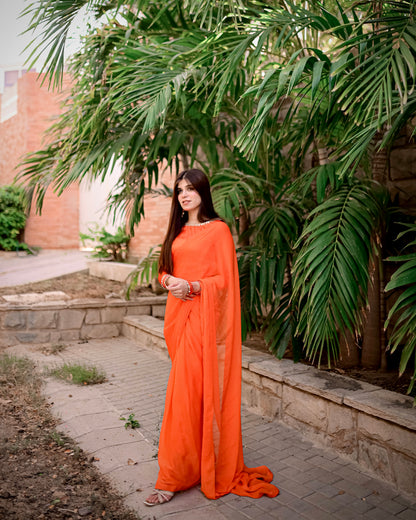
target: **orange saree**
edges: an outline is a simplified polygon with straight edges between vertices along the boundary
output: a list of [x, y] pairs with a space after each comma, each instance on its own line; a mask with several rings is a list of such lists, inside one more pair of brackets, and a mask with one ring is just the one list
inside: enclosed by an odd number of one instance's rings
[[173, 275], [191, 281], [201, 281], [201, 293], [185, 303], [169, 294], [166, 309], [164, 333], [172, 364], [167, 390], [164, 415], [160, 435], [158, 460], [160, 469], [155, 488], [174, 492], [184, 490], [200, 483], [202, 492], [211, 500], [229, 493], [257, 498], [263, 495], [276, 496], [279, 491], [271, 482], [274, 476], [267, 467], [248, 468], [244, 466], [241, 431], [241, 335], [239, 281], [234, 243], [228, 226], [223, 221], [214, 221], [200, 226], [185, 226], [172, 245]]

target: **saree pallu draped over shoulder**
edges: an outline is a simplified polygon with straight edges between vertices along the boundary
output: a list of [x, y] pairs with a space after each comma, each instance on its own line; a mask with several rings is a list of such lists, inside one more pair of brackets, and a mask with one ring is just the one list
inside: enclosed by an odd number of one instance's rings
[[181, 491], [200, 483], [202, 492], [211, 500], [229, 493], [257, 498], [263, 495], [274, 497], [280, 492], [271, 482], [274, 476], [267, 467], [248, 468], [244, 466], [241, 430], [241, 336], [239, 278], [234, 244], [229, 228], [224, 222], [217, 220], [201, 226], [185, 226], [172, 245], [173, 275], [191, 281], [200, 281], [201, 293], [185, 303], [169, 294], [166, 308], [164, 333], [172, 364], [167, 390], [164, 415], [160, 435], [158, 460], [160, 469], [155, 488], [170, 491]]

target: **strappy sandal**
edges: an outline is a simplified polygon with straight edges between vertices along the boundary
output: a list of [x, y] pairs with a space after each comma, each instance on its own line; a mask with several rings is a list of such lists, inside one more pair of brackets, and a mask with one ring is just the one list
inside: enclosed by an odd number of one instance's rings
[[[155, 489], [154, 489], [150, 496], [144, 501], [144, 504], [150, 507], [157, 505], [158, 505], [169, 502], [172, 498], [174, 496], [174, 492]], [[153, 502], [149, 502], [148, 499], [153, 496], [157, 496], [157, 501]]]

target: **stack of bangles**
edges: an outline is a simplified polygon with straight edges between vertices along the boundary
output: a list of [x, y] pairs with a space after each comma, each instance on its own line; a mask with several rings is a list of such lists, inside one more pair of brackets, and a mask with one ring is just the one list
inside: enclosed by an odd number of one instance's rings
[[[187, 296], [195, 294], [199, 294], [199, 292], [196, 292], [194, 289], [192, 282], [185, 280], [188, 289], [187, 294]], [[161, 280], [161, 284], [163, 288], [168, 289], [167, 284], [167, 282], [170, 277], [170, 275], [168, 274], [164, 274]]]

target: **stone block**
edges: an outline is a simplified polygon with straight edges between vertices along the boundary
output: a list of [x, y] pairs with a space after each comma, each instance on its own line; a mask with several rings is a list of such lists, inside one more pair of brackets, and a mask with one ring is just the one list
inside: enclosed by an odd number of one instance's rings
[[44, 310], [42, 311], [28, 311], [27, 328], [30, 329], [45, 329], [56, 328], [57, 324], [57, 312], [50, 310]]
[[313, 367], [308, 367], [310, 370], [298, 374], [294, 373], [287, 376], [285, 380], [290, 386], [298, 388], [339, 404], [343, 403], [346, 396], [353, 396], [359, 393], [377, 391], [378, 387], [330, 372], [319, 370]]
[[128, 316], [124, 318], [123, 322], [124, 322], [143, 332], [144, 333], [148, 333], [152, 335], [156, 335], [162, 339], [164, 339], [163, 331], [164, 327], [164, 322], [152, 316], [144, 315], [139, 316]]
[[87, 309], [86, 311], [85, 320], [85, 324], [97, 324], [101, 323], [101, 318], [100, 311], [97, 309]]
[[242, 345], [242, 367], [248, 369], [250, 364], [256, 362], [264, 361], [266, 360], [270, 360], [270, 354], [265, 353]]
[[4, 320], [4, 327], [7, 329], [11, 329], [22, 330], [26, 328], [27, 312], [23, 311], [11, 311], [5, 313]]
[[0, 347], [7, 347], [15, 345], [19, 342], [18, 341], [15, 336], [14, 333], [2, 331], [0, 331]]
[[327, 424], [328, 420], [327, 415], [327, 401], [319, 397], [288, 386], [284, 386], [282, 394], [282, 414], [287, 415], [295, 419], [324, 432], [327, 432]]
[[38, 293], [29, 293], [8, 295], [4, 295], [3, 298], [8, 302], [13, 304], [22, 305], [26, 305], [37, 304], [41, 302], [61, 302], [69, 299], [70, 297], [61, 291], [48, 291], [50, 292]]
[[137, 265], [130, 264], [118, 262], [100, 262], [94, 261], [92, 262], [88, 262], [89, 274], [97, 277], [121, 282], [125, 282], [130, 274], [132, 272], [136, 269]]
[[100, 324], [98, 325], [84, 325], [81, 330], [80, 335], [82, 338], [89, 339], [101, 339], [115, 337], [119, 336], [120, 332], [117, 324]]
[[358, 463], [363, 466], [371, 472], [376, 474], [380, 478], [392, 482], [393, 478], [392, 470], [388, 450], [384, 447], [370, 441], [360, 439], [358, 443]]
[[261, 379], [260, 375], [256, 374], [256, 373], [249, 370], [243, 369], [242, 372], [242, 379], [243, 383], [249, 384], [254, 386], [261, 387]]
[[69, 342], [76, 341], [80, 339], [81, 339], [81, 332], [78, 328], [74, 330], [64, 330], [60, 331], [60, 339], [59, 341]]
[[296, 374], [306, 372], [309, 370], [313, 370], [313, 367], [300, 364], [295, 364], [293, 361], [285, 359], [280, 360], [269, 357], [263, 361], [251, 363], [250, 366], [250, 370], [259, 374], [267, 377], [276, 381], [283, 382], [286, 377], [291, 374]]
[[269, 419], [273, 419], [280, 416], [281, 399], [274, 395], [268, 392], [262, 391], [258, 391], [258, 403], [257, 407], [259, 410], [261, 415]]
[[395, 478], [395, 482], [399, 490], [409, 494], [410, 495], [415, 495], [416, 485], [416, 461], [409, 458], [399, 453], [393, 452], [391, 456], [392, 456], [392, 465]]
[[266, 389], [270, 391], [271, 394], [277, 396], [277, 397], [281, 397], [282, 393], [282, 383], [272, 380], [267, 377], [261, 377], [261, 386]]
[[163, 318], [165, 315], [166, 306], [164, 305], [152, 305], [152, 316], [155, 317]]
[[249, 408], [251, 408], [255, 407], [257, 402], [257, 398], [255, 395], [257, 391], [258, 390], [254, 387], [246, 384], [242, 384], [242, 403]]
[[86, 314], [85, 310], [66, 309], [59, 311], [59, 319], [58, 321], [60, 330], [73, 329], [80, 329], [84, 321], [85, 315]]
[[357, 427], [360, 437], [373, 440], [378, 443], [386, 445], [412, 458], [416, 461], [416, 432], [408, 429], [360, 412], [359, 411], [357, 421]]
[[50, 332], [38, 331], [32, 332], [19, 332], [15, 335], [17, 342], [24, 343], [46, 343], [50, 341]]
[[376, 391], [360, 393], [345, 397], [344, 402], [345, 404], [368, 414], [396, 424], [402, 425], [406, 428], [416, 431], [416, 414], [413, 405], [413, 398], [390, 391], [381, 389], [377, 389]]
[[123, 319], [126, 314], [126, 307], [109, 307], [101, 309], [101, 323], [121, 323]]
[[357, 442], [356, 419], [356, 412], [349, 408], [336, 404], [332, 402], [328, 402], [328, 419], [327, 432], [329, 436], [329, 442], [334, 449], [350, 456], [354, 453], [357, 453]]
[[127, 314], [128, 316], [135, 315], [151, 315], [152, 309], [151, 305], [135, 305], [133, 306], [128, 306], [127, 309]]

